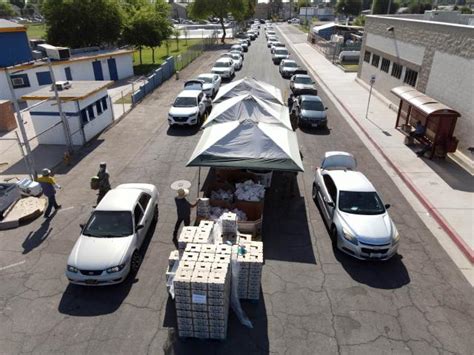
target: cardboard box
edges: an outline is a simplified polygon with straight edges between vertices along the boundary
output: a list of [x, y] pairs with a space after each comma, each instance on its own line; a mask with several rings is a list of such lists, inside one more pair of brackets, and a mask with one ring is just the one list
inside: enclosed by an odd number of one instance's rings
[[172, 268], [174, 265], [179, 259], [179, 252], [178, 250], [175, 250], [171, 251], [168, 259], [169, 263], [169, 266]]

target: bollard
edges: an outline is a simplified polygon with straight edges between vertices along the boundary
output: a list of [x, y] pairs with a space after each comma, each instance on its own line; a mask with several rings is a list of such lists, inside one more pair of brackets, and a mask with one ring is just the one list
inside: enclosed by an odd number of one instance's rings
[[179, 80], [179, 71], [176, 71], [176, 80]]

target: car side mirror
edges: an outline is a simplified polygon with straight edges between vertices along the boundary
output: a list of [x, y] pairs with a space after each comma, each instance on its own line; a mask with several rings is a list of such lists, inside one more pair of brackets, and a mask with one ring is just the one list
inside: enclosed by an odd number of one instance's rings
[[84, 229], [85, 224], [79, 224], [79, 225], [82, 231], [83, 228]]
[[328, 107], [325, 107], [325, 110], [328, 110]]
[[136, 231], [138, 231], [144, 228], [144, 225], [140, 224], [136, 226]]
[[335, 205], [333, 201], [328, 201], [327, 204], [332, 207], [335, 207]]
[[392, 206], [389, 204], [385, 204], [385, 208], [388, 209]]

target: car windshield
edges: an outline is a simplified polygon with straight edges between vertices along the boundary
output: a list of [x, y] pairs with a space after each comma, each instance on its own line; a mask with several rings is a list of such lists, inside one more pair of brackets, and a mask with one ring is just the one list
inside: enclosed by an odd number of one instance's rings
[[229, 67], [230, 66], [229, 62], [218, 62], [216, 63], [215, 63], [214, 67], [221, 68]]
[[236, 60], [240, 60], [240, 55], [236, 54], [232, 54], [232, 58]]
[[302, 84], [312, 84], [312, 79], [309, 77], [301, 76], [299, 76], [294, 79], [295, 83]]
[[82, 233], [83, 235], [101, 238], [123, 237], [133, 234], [132, 215], [130, 211], [94, 211]]
[[177, 97], [175, 101], [173, 106], [176, 107], [192, 107], [197, 106], [196, 99], [192, 97]]
[[201, 77], [201, 76], [198, 78], [206, 83], [212, 83], [212, 78], [210, 77]]
[[381, 200], [376, 192], [340, 191], [339, 196], [339, 209], [344, 212], [352, 214], [369, 215], [376, 215], [381, 214], [385, 212], [385, 208]]
[[284, 65], [284, 67], [288, 67], [295, 68], [297, 67], [297, 64], [294, 62], [285, 62]]
[[288, 53], [288, 51], [284, 49], [276, 49], [275, 52], [276, 54], [281, 55], [287, 55]]
[[318, 101], [312, 101], [307, 100], [309, 101], [303, 101], [302, 104], [302, 109], [306, 110], [317, 111], [323, 111], [324, 109], [322, 102]]

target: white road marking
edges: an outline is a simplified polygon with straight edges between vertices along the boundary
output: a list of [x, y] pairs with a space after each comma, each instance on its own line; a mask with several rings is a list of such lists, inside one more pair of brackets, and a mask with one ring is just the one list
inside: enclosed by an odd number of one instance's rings
[[74, 209], [74, 206], [70, 206], [72, 207], [69, 207], [58, 210], [58, 212], [61, 212], [69, 210]]
[[13, 264], [8, 265], [0, 268], [0, 272], [1, 271], [17, 266], [25, 263], [26, 261], [24, 260]]

